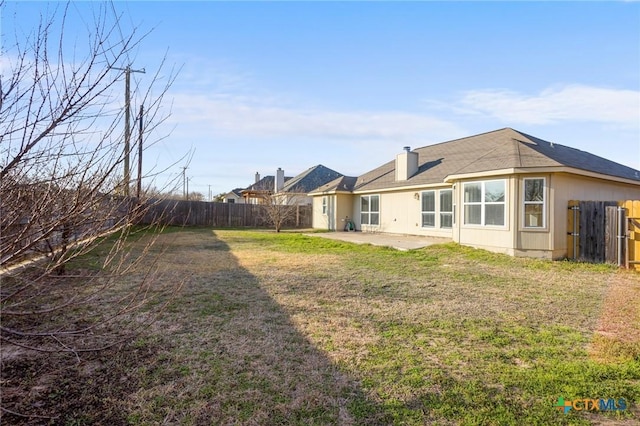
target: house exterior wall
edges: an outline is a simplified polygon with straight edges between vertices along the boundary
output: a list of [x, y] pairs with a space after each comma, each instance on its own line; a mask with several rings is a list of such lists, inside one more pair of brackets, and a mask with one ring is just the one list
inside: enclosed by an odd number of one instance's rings
[[[458, 180], [451, 186], [415, 188], [393, 191], [374, 192], [363, 194], [353, 194], [345, 193], [328, 195], [328, 215], [322, 215], [322, 196], [313, 196], [314, 228], [344, 231], [344, 218], [353, 218], [357, 230], [365, 232], [381, 232], [450, 238], [460, 244], [511, 255], [552, 259], [561, 258], [567, 256], [567, 207], [569, 200], [616, 201], [640, 198], [640, 186], [562, 172], [543, 172], [496, 176], [487, 176]], [[505, 180], [505, 226], [488, 226], [464, 224], [464, 183], [488, 181]], [[452, 229], [428, 228], [422, 227], [422, 192], [430, 190], [448, 189], [453, 189], [454, 221]], [[525, 227], [525, 197], [524, 180], [544, 178], [544, 227]], [[379, 226], [361, 224], [361, 196], [379, 195]]]
[[[227, 203], [233, 203], [240, 204], [245, 203], [245, 201], [243, 197], [237, 195], [233, 192], [230, 192], [224, 195], [224, 202]], [[234, 201], [229, 201], [232, 200]]]
[[[441, 228], [438, 220], [435, 227], [422, 227], [422, 191], [436, 191], [436, 215], [439, 215], [439, 202], [437, 194], [440, 189], [451, 189], [450, 185], [434, 188], [432, 187], [398, 191], [355, 195], [353, 199], [354, 222], [357, 229], [366, 232], [380, 232], [438, 237], [452, 239], [452, 228]], [[362, 224], [361, 219], [361, 195], [379, 195], [379, 206], [380, 222], [378, 226]]]
[[330, 214], [330, 209], [327, 214], [323, 214], [323, 198], [330, 200], [334, 199], [334, 195], [327, 195], [325, 196], [317, 196], [313, 197], [312, 204], [312, 225], [314, 229], [335, 230], [335, 219], [334, 215]]
[[[565, 173], [517, 174], [508, 178], [507, 215], [504, 228], [484, 227], [464, 224], [464, 213], [462, 184], [473, 180], [457, 181], [455, 195], [458, 220], [454, 232], [454, 241], [462, 244], [517, 256], [521, 256], [557, 259], [567, 255], [567, 206], [569, 200], [615, 201], [640, 198], [640, 190], [637, 186]], [[539, 228], [526, 228], [524, 224], [524, 179], [545, 178], [545, 202], [544, 206], [545, 222], [544, 226]], [[492, 180], [491, 176], [481, 180]]]
[[[495, 177], [484, 177], [480, 179], [467, 179], [456, 182], [454, 194], [455, 199], [456, 217], [454, 240], [460, 244], [488, 250], [495, 252], [514, 255], [514, 232], [516, 225], [517, 207], [513, 200], [517, 199], [516, 190], [518, 180], [514, 177], [497, 176]], [[504, 226], [492, 226], [465, 224], [464, 209], [464, 183], [480, 182], [481, 181], [505, 180], [505, 209]]]
[[640, 187], [633, 185], [562, 173], [552, 175], [551, 186], [553, 206], [552, 214], [554, 225], [554, 235], [552, 239], [554, 258], [567, 256], [567, 208], [569, 200], [596, 201], [617, 201], [635, 199], [640, 199]]
[[[547, 173], [536, 174], [516, 175], [514, 178], [515, 185], [513, 189], [515, 194], [514, 217], [515, 226], [513, 255], [529, 257], [545, 258], [550, 259], [554, 257], [553, 250], [553, 235], [555, 227], [555, 222], [552, 213], [555, 208], [553, 200], [553, 190], [551, 184], [553, 181], [552, 175]], [[544, 194], [544, 226], [537, 228], [527, 228], [525, 225], [525, 191], [524, 187], [526, 179], [539, 179], [543, 178], [545, 183]]]
[[[353, 200], [354, 196], [350, 194], [343, 194], [340, 193], [336, 194], [321, 195], [312, 197], [313, 228], [334, 231], [344, 231], [347, 219], [353, 219]], [[326, 199], [326, 214], [323, 214], [323, 199]]]
[[336, 231], [344, 231], [346, 224], [346, 220], [354, 220], [353, 199], [353, 195], [349, 194], [340, 193], [335, 195]]

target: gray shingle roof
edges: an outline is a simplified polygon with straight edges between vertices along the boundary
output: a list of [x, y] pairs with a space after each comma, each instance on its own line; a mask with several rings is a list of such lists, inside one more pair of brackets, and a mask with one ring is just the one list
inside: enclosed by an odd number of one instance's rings
[[286, 182], [282, 190], [283, 192], [302, 193], [308, 193], [318, 187], [336, 179], [342, 176], [341, 174], [320, 164], [310, 168]]
[[236, 188], [229, 192], [234, 194], [239, 197], [243, 196], [242, 195], [241, 192], [245, 189], [243, 188]]
[[442, 183], [448, 176], [514, 168], [569, 167], [610, 176], [628, 179], [640, 182], [640, 171], [631, 168], [580, 150], [549, 142], [509, 128], [499, 130], [419, 148], [414, 150], [419, 154], [419, 171], [405, 181], [395, 181], [395, 159], [358, 177], [353, 189], [365, 191], [415, 185], [422, 185]]
[[311, 193], [341, 192], [350, 192], [354, 189], [357, 179], [357, 177], [342, 176], [326, 184], [314, 189]]
[[[275, 176], [271, 175], [263, 177], [257, 182], [251, 185], [242, 191], [273, 191], [275, 184]], [[293, 178], [285, 176], [284, 179], [285, 183]]]

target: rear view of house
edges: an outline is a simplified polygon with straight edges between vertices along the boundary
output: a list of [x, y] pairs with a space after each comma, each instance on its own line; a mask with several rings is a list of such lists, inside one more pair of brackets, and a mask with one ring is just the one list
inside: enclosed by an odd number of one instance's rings
[[569, 200], [611, 200], [640, 199], [640, 171], [630, 168], [583, 151], [545, 141], [510, 128], [500, 130], [411, 150], [408, 146], [393, 160], [358, 177], [340, 177], [312, 191], [314, 228], [342, 231], [351, 220], [359, 231], [398, 233], [448, 238], [458, 243], [513, 255], [549, 258], [560, 258], [567, 255], [567, 206]]

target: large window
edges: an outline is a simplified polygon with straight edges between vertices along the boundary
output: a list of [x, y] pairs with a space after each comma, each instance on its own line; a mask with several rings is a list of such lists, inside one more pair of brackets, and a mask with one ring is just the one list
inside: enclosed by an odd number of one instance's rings
[[422, 193], [422, 201], [421, 205], [422, 213], [422, 227], [436, 227], [435, 221], [436, 215], [435, 191], [426, 191]]
[[495, 180], [493, 181], [488, 181], [464, 183], [463, 187], [464, 197], [464, 224], [487, 226], [505, 226], [505, 219], [506, 181], [502, 180]]
[[545, 227], [545, 178], [524, 178], [524, 228], [541, 228]]
[[366, 195], [361, 197], [361, 225], [379, 225], [379, 195]]
[[452, 228], [453, 222], [453, 201], [452, 190], [448, 189], [437, 191], [433, 190], [421, 192], [421, 203], [422, 227], [429, 228], [434, 228], [436, 227], [448, 229]]

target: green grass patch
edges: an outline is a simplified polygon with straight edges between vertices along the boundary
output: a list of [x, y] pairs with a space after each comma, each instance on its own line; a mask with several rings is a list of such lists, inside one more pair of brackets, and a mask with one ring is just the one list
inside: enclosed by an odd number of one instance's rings
[[[620, 274], [612, 266], [520, 259], [448, 243], [409, 251], [347, 243], [290, 232], [193, 228], [170, 228], [158, 237], [159, 248], [152, 255], [164, 253], [159, 263], [169, 278], [188, 277], [187, 284], [163, 315], [133, 347], [168, 344], [133, 370], [138, 389], [117, 397], [130, 424], [294, 424], [416, 425], [433, 424], [497, 425], [589, 424], [614, 420], [625, 426], [637, 422], [640, 399], [640, 366], [638, 342], [593, 334], [601, 325], [602, 308], [610, 285]], [[553, 406], [559, 398], [625, 398], [630, 409], [617, 414], [578, 412], [561, 413]], [[601, 362], [590, 356], [591, 347], [609, 343], [609, 362]], [[640, 283], [639, 276], [624, 276], [633, 286]], [[640, 324], [630, 323], [628, 328], [640, 328]], [[145, 243], [143, 234], [135, 243]]]

